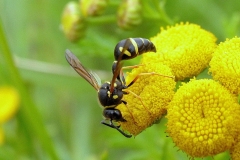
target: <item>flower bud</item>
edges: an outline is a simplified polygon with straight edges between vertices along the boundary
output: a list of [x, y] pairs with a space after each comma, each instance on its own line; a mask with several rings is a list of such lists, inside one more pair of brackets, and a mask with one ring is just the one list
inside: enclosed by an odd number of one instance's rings
[[85, 26], [84, 19], [81, 13], [79, 5], [77, 2], [71, 1], [66, 5], [62, 15], [62, 20], [61, 27], [63, 31], [66, 36], [71, 42], [75, 42], [79, 40], [80, 38], [84, 36], [84, 32]]
[[117, 17], [118, 21], [117, 22], [119, 27], [123, 28], [124, 29], [130, 29], [140, 24], [142, 20], [141, 13], [141, 5], [139, 1], [140, 0], [123, 0], [123, 1], [120, 6], [118, 12]]
[[83, 14], [83, 15], [87, 17], [88, 16], [96, 16], [101, 15], [104, 11], [108, 3], [108, 0], [80, 0], [80, 7]]

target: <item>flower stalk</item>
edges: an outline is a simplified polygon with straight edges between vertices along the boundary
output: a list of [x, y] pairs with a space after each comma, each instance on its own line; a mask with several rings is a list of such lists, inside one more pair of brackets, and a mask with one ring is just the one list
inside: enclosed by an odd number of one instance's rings
[[0, 23], [0, 46], [1, 52], [5, 61], [6, 61], [6, 67], [8, 70], [10, 76], [13, 83], [16, 87], [20, 95], [21, 103], [21, 107], [19, 111], [19, 115], [24, 124], [22, 124], [29, 127], [26, 127], [32, 135], [32, 137], [37, 137], [40, 142], [41, 142], [42, 146], [42, 147], [49, 155], [52, 159], [58, 159], [58, 157], [53, 144], [48, 134], [43, 122], [42, 117], [41, 117], [39, 112], [31, 98], [26, 88], [17, 68], [16, 67], [14, 63], [10, 49], [5, 35], [4, 32], [3, 26], [1, 20]]

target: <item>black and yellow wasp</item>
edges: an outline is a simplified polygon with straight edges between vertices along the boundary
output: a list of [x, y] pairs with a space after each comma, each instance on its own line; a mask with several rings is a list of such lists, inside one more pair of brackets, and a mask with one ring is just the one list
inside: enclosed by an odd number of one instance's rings
[[[65, 51], [65, 55], [68, 62], [77, 73], [93, 86], [98, 93], [98, 97], [99, 101], [103, 107], [103, 115], [105, 118], [101, 123], [117, 130], [126, 137], [129, 138], [133, 135], [127, 134], [121, 130], [119, 124], [117, 127], [113, 122], [113, 121], [117, 122], [121, 121], [122, 123], [127, 121], [123, 118], [120, 110], [116, 109], [116, 106], [123, 103], [127, 106], [127, 102], [122, 99], [124, 94], [128, 94], [129, 92], [125, 90], [135, 82], [138, 79], [136, 78], [128, 85], [125, 84], [124, 77], [120, 75], [122, 68], [121, 60], [131, 59], [143, 53], [150, 51], [156, 51], [155, 47], [149, 40], [141, 38], [129, 38], [119, 42], [116, 46], [114, 52], [115, 60], [112, 68], [113, 72], [113, 76], [111, 82], [106, 82], [101, 85], [100, 78], [93, 72], [86, 69], [75, 55], [68, 49]], [[109, 123], [105, 122], [109, 119]]]

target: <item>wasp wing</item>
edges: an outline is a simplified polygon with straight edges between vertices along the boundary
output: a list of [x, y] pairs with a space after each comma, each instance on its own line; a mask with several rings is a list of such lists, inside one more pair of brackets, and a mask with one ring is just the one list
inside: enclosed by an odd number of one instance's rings
[[85, 68], [79, 60], [71, 51], [67, 49], [65, 52], [65, 55], [66, 59], [68, 62], [77, 73], [88, 82], [98, 91], [99, 89], [101, 84], [100, 79], [94, 72], [90, 71], [89, 71], [86, 69]]

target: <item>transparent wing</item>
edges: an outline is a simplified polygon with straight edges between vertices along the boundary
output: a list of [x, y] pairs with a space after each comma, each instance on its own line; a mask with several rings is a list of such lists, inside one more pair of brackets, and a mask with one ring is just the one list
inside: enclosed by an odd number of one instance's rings
[[99, 76], [94, 72], [90, 70], [89, 73], [93, 76], [97, 83], [100, 88], [101, 85], [101, 80]]
[[94, 72], [90, 71], [89, 71], [86, 69], [85, 68], [79, 60], [71, 51], [67, 49], [65, 52], [65, 55], [66, 59], [68, 62], [76, 72], [88, 82], [98, 91], [100, 87], [101, 84], [100, 79]]

